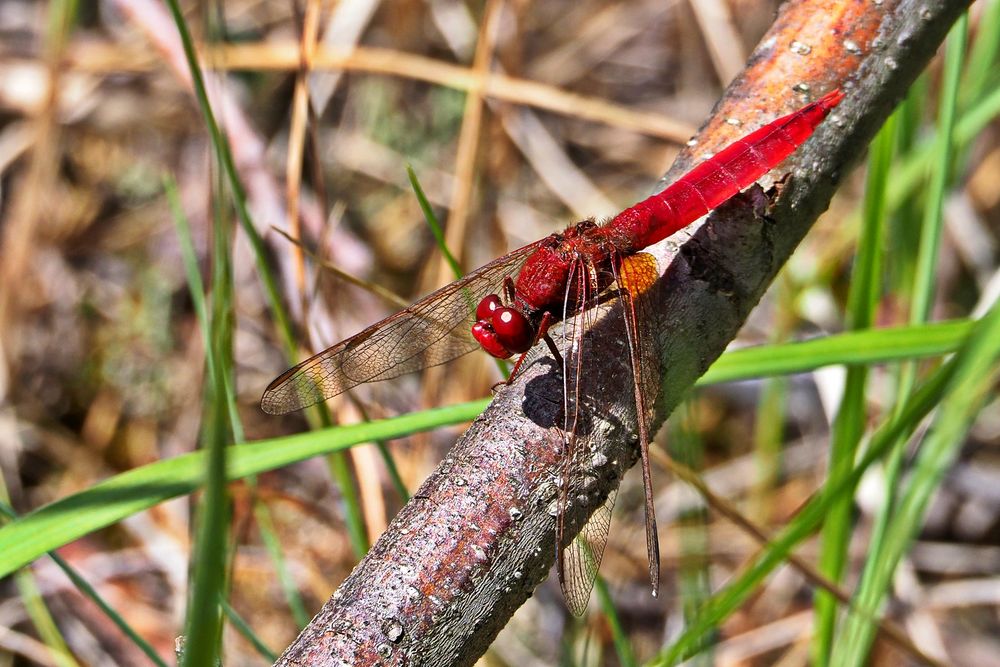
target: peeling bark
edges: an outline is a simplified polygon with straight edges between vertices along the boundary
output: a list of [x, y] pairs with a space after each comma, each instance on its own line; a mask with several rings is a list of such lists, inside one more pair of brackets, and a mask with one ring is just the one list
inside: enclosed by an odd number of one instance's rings
[[[644, 380], [658, 387], [652, 433], [737, 333], [745, 318], [833, 195], [834, 190], [919, 72], [923, 69], [968, 1], [845, 1], [837, 2], [789, 1], [691, 147], [680, 156], [665, 181], [685, 171], [693, 161], [770, 120], [837, 86], [848, 95], [814, 137], [780, 169], [791, 174], [766, 195], [758, 186], [730, 200], [699, 226], [661, 245], [659, 256], [666, 273], [644, 297], [643, 312], [658, 314], [645, 328], [660, 361]], [[561, 467], [561, 384], [553, 360], [544, 358], [531, 365], [515, 383], [503, 389], [394, 520], [369, 553], [276, 664], [281, 665], [471, 665], [550, 570], [555, 556], [554, 504]], [[598, 349], [588, 372], [594, 404], [603, 408], [590, 414], [591, 467], [574, 480], [566, 519], [574, 534], [636, 460], [635, 418], [627, 355], [617, 327], [600, 325], [591, 334]], [[726, 122], [730, 117], [744, 120], [743, 128]]]

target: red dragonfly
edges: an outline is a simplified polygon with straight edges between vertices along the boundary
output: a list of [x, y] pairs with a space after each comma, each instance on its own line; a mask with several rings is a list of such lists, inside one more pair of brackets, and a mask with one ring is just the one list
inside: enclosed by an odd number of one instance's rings
[[[565, 461], [557, 523], [557, 545], [564, 543], [564, 518], [571, 470], [583, 457], [577, 431], [581, 420], [585, 332], [609, 303], [621, 305], [633, 376], [644, 489], [647, 548], [653, 596], [659, 587], [659, 553], [650, 479], [645, 401], [639, 379], [643, 378], [636, 296], [656, 278], [655, 260], [641, 250], [664, 239], [698, 219], [770, 171], [798, 148], [845, 95], [837, 89], [817, 100], [745, 136], [698, 165], [667, 188], [625, 210], [601, 225], [589, 219], [511, 252], [431, 294], [416, 303], [286, 371], [267, 387], [260, 405], [265, 412], [278, 415], [303, 408], [364, 383], [384, 380], [446, 362], [480, 347], [498, 359], [520, 355], [506, 382], [515, 377], [532, 348], [543, 341], [562, 369]], [[556, 553], [560, 583], [570, 611], [580, 616], [585, 610], [605, 546], [615, 493], [591, 517], [573, 542]], [[562, 347], [549, 334], [559, 328]]]

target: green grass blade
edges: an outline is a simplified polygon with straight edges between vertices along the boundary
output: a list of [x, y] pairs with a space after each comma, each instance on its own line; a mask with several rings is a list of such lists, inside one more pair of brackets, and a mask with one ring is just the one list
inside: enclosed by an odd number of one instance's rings
[[1000, 50], [1000, 0], [985, 0], [981, 4], [981, 12], [975, 39], [970, 50], [959, 98], [961, 108], [967, 108], [970, 102], [979, 99], [997, 73], [997, 57]]
[[[167, 667], [166, 663], [156, 652], [150, 644], [143, 639], [79, 572], [57, 553], [48, 551], [48, 555], [73, 583], [77, 590], [94, 603], [105, 615], [111, 621], [158, 667]], [[0, 515], [9, 520], [14, 520], [17, 516], [11, 507], [4, 502], [0, 502]]]
[[410, 494], [403, 481], [393, 457], [386, 444], [380, 441], [375, 443], [381, 458], [385, 466], [391, 482], [403, 503], [408, 502], [410, 498]]
[[[1000, 306], [995, 305], [975, 330], [968, 346], [957, 360], [958, 365], [952, 385], [942, 402], [936, 419], [923, 443], [909, 481], [894, 511], [894, 517], [887, 531], [883, 547], [859, 587], [858, 605], [871, 610], [878, 609], [891, 583], [895, 569], [922, 523], [930, 498], [953, 463], [976, 416], [992, 395], [994, 385], [1000, 375]], [[875, 632], [870, 623], [859, 614], [850, 617], [845, 635], [855, 642], [845, 645], [843, 665], [864, 665]]]
[[60, 556], [55, 552], [48, 554], [57, 565], [71, 580], [76, 588], [100, 608], [103, 613], [158, 667], [167, 667], [167, 663], [157, 654], [154, 648], [134, 630], [120, 614], [71, 566]]
[[[185, 276], [205, 350], [209, 350], [212, 345], [212, 336], [207, 302], [205, 298], [205, 287], [201, 277], [189, 222], [181, 204], [175, 180], [171, 175], [165, 174], [162, 179], [164, 190], [173, 219], [185, 272]], [[244, 442], [245, 438], [233, 388], [231, 373], [224, 373], [225, 397], [229, 423], [235, 442]], [[215, 355], [206, 354], [206, 365], [209, 378], [214, 377]], [[230, 277], [225, 277], [227, 283]]]
[[[955, 25], [947, 41], [938, 126], [938, 142], [919, 243], [910, 314], [910, 322], [917, 325], [928, 318], [934, 299], [936, 267], [943, 224], [943, 204], [950, 177], [950, 171], [954, 150], [953, 139], [961, 68], [964, 61], [969, 14], [964, 14]], [[861, 582], [855, 595], [854, 606], [858, 612], [850, 615], [844, 630], [843, 641], [838, 642], [838, 655], [834, 664], [845, 667], [863, 664], [876, 629], [868, 619], [873, 618], [885, 597], [889, 582], [883, 575], [887, 561], [893, 561], [888, 553], [895, 553], [892, 536], [899, 521], [898, 509], [891, 495], [886, 504], [885, 515], [881, 520], [868, 554]], [[887, 464], [890, 493], [896, 489], [904, 443], [901, 438]], [[914, 380], [916, 369], [912, 362], [902, 369], [900, 379], [900, 398], [905, 398]]]
[[296, 356], [296, 346], [291, 322], [283, 306], [275, 278], [269, 267], [263, 242], [254, 225], [248, 209], [246, 193], [240, 180], [229, 145], [217, 122], [208, 99], [201, 70], [192, 39], [176, 0], [166, 0], [179, 32], [192, 80], [193, 89], [208, 129], [213, 148], [222, 167], [232, 194], [232, 198], [241, 226], [251, 245], [269, 309], [275, 319], [287, 355], [290, 360]]
[[[213, 314], [208, 324], [208, 339], [205, 348], [210, 385], [208, 418], [203, 432], [203, 442], [207, 443], [208, 454], [205, 462], [206, 492], [196, 516], [195, 564], [185, 626], [185, 640], [181, 665], [209, 665], [217, 662], [220, 649], [221, 615], [218, 604], [226, 577], [226, 534], [228, 526], [228, 501], [225, 488], [226, 446], [234, 434], [227, 426], [234, 414], [227, 396], [231, 394], [228, 378], [232, 376], [231, 353], [231, 274], [226, 254], [228, 235], [221, 221], [223, 214], [216, 205], [214, 232]], [[190, 33], [176, 0], [167, 1], [184, 50], [197, 99], [208, 126], [217, 162], [228, 176], [241, 222], [253, 231], [247, 233], [256, 251], [262, 248], [246, 209], [245, 195], [237, 177], [231, 155], [210, 106]], [[275, 317], [287, 324], [273, 280], [266, 291]], [[206, 324], [203, 310], [199, 315], [204, 337]], [[262, 251], [257, 253], [259, 264], [264, 264]]]
[[[464, 274], [458, 261], [448, 248], [443, 229], [432, 208], [412, 167], [407, 165], [406, 170], [408, 177], [424, 216], [431, 230], [440, 251], [449, 265], [456, 280], [461, 278]], [[476, 304], [473, 304], [471, 309], [475, 309]]]
[[[891, 493], [895, 486], [895, 479], [898, 474], [902, 460], [903, 446], [909, 433], [897, 440], [897, 444], [889, 455], [886, 466], [886, 500], [880, 514], [875, 523], [869, 545], [869, 554], [876, 554], [880, 552], [885, 532], [893, 515]], [[836, 666], [844, 664], [844, 641], [851, 641], [851, 632], [845, 627], [841, 632], [841, 641], [834, 643], [831, 664]], [[886, 160], [884, 168], [888, 169], [888, 161], [892, 153], [892, 136], [886, 135], [883, 142], [878, 140], [872, 154], [878, 154], [880, 166]], [[904, 118], [913, 116], [912, 111], [906, 107], [914, 106], [913, 100], [908, 100], [906, 106], [897, 111], [894, 117]], [[897, 394], [897, 401], [908, 396], [910, 389], [906, 388]], [[865, 568], [869, 567], [875, 562], [875, 558], [868, 558]], [[866, 610], [866, 618], [874, 617], [872, 610]], [[893, 254], [894, 258], [905, 257], [905, 253]], [[856, 614], [857, 610], [849, 610], [848, 614]], [[884, 215], [884, 198], [881, 211]], [[905, 231], [898, 230], [901, 234], [906, 235]], [[902, 127], [904, 123], [900, 122], [897, 127]], [[886, 183], [883, 179], [882, 183], [883, 189]], [[866, 204], [868, 195], [866, 192]], [[916, 254], [915, 249], [912, 255]]]
[[[202, 485], [206, 451], [198, 451], [146, 465], [109, 478], [83, 491], [50, 503], [0, 528], [0, 577], [6, 576], [49, 551], [164, 501], [196, 491]], [[303, 460], [380, 439], [390, 439], [472, 420], [486, 407], [489, 401], [481, 400], [378, 421], [258, 441], [230, 448], [227, 454], [227, 480], [232, 481], [278, 468]]]
[[78, 663], [70, 651], [38, 588], [33, 574], [28, 571], [20, 571], [15, 574], [15, 581], [21, 601], [27, 614], [49, 652], [53, 664], [59, 667], [80, 667]]
[[[206, 350], [211, 343], [204, 291], [189, 224], [180, 202], [174, 179], [168, 175], [163, 178], [165, 192], [172, 212], [189, 290]], [[308, 622], [309, 618], [297, 588], [291, 585], [292, 578], [285, 565], [285, 561], [280, 549], [280, 543], [274, 532], [269, 510], [255, 497], [253, 501], [253, 509], [264, 544], [275, 568], [288, 604], [300, 626]], [[244, 432], [238, 411], [231, 378], [226, 375], [226, 403], [234, 442], [238, 444], [245, 442]], [[214, 355], [205, 355], [210, 378], [214, 376]], [[255, 478], [250, 476], [247, 483], [255, 488]]]
[[935, 371], [909, 399], [901, 412], [890, 419], [873, 434], [867, 450], [850, 475], [833, 484], [828, 484], [806, 504], [794, 519], [723, 589], [711, 598], [688, 625], [678, 639], [651, 663], [655, 665], [673, 665], [701, 650], [714, 630], [755, 592], [767, 576], [782, 564], [793, 548], [812, 534], [822, 523], [829, 509], [836, 500], [853, 488], [871, 465], [889, 452], [901, 434], [912, 431], [939, 403], [955, 373], [956, 363], [953, 359]]
[[[30, 570], [26, 569], [15, 572], [15, 583], [25, 611], [38, 634], [48, 650], [52, 663], [61, 666], [77, 665], [47, 606], [44, 598], [38, 589], [34, 573]], [[9, 495], [3, 475], [0, 476], [0, 525], [16, 518], [16, 514], [8, 504]]]
[[954, 352], [970, 332], [972, 324], [964, 319], [946, 322], [909, 327], [886, 328], [840, 334], [805, 341], [750, 347], [728, 351], [720, 357], [698, 381], [697, 386], [772, 376], [807, 372], [831, 365], [850, 364], [876, 364], [915, 358], [931, 357]]
[[[847, 369], [845, 385], [839, 408], [832, 428], [829, 479], [828, 483], [835, 484], [850, 475], [864, 429], [866, 418], [866, 396], [867, 368], [863, 366], [852, 366]], [[852, 518], [854, 493], [852, 488], [847, 488], [831, 506], [825, 519], [821, 539], [819, 570], [833, 582], [840, 582], [846, 565], [847, 553], [853, 523]], [[815, 594], [815, 632], [813, 650], [813, 662], [817, 665], [827, 665], [832, 646], [837, 610], [837, 600], [827, 592], [818, 590]]]
[[[353, 478], [354, 477], [347, 459], [343, 452], [334, 452], [326, 456], [327, 468], [341, 492], [345, 523], [353, 552], [358, 559], [362, 558], [367, 552], [370, 544]], [[329, 419], [324, 422], [330, 424]], [[324, 405], [321, 410], [326, 410]]]
[[[209, 333], [209, 320], [207, 303], [205, 297], [205, 288], [202, 280], [192, 237], [190, 226], [181, 204], [175, 181], [171, 175], [165, 174], [162, 179], [164, 191], [170, 208], [179, 245], [190, 297], [202, 337], [203, 346], [207, 350], [211, 344], [211, 337]], [[206, 355], [206, 365], [214, 364], [214, 357]], [[215, 373], [211, 366], [208, 371], [210, 376]]]
[[218, 601], [222, 598], [227, 574], [227, 538], [229, 527], [229, 501], [226, 485], [226, 449], [233, 441], [230, 419], [228, 379], [232, 377], [232, 275], [228, 252], [231, 246], [229, 230], [219, 198], [215, 196], [213, 222], [211, 310], [208, 326], [209, 345], [205, 348], [206, 364], [210, 371], [206, 388], [206, 417], [202, 426], [202, 447], [206, 449], [204, 493], [195, 513], [195, 537], [184, 635], [185, 641], [180, 663], [185, 667], [220, 663], [221, 648], [222, 614]]
[[[906, 158], [893, 167], [893, 177], [889, 184], [887, 192], [888, 212], [895, 212], [918, 194], [918, 190], [924, 182], [926, 174], [931, 167], [938, 144], [936, 137], [931, 137], [920, 142]], [[991, 122], [1000, 114], [1000, 87], [996, 87], [959, 117], [955, 123], [953, 140], [956, 149], [965, 148]], [[859, 217], [850, 217], [845, 223], [845, 228], [856, 229], [860, 223]]]
[[629, 641], [629, 637], [623, 626], [605, 581], [599, 574], [595, 579], [594, 588], [598, 598], [599, 605], [610, 630], [613, 642], [618, 659], [618, 663], [623, 667], [634, 667], [637, 663]]
[[[959, 91], [958, 108], [964, 111], [981, 99], [986, 92], [1000, 83], [998, 60], [1000, 49], [1000, 0], [984, 0], [980, 2], [981, 10], [975, 32], [975, 37], [968, 54]], [[960, 179], [967, 171], [967, 165], [971, 151], [969, 146], [963, 145], [956, 150], [955, 165], [952, 171], [952, 180]]]
[[[862, 229], [848, 295], [847, 326], [853, 330], [865, 330], [871, 327], [881, 292], [882, 240], [885, 217], [885, 191], [894, 150], [897, 114], [893, 114], [879, 131], [870, 150]], [[839, 408], [832, 426], [829, 478], [833, 481], [850, 474], [865, 427], [867, 407], [866, 389], [868, 369], [863, 365], [849, 365]], [[840, 582], [846, 565], [852, 527], [853, 493], [847, 493], [834, 504], [823, 526], [819, 568], [832, 582]], [[815, 625], [813, 659], [816, 665], [827, 665], [833, 646], [838, 604], [836, 599], [826, 591], [817, 591], [815, 597]]]
[[[708, 513], [704, 504], [698, 504], [680, 517], [678, 523], [680, 547], [680, 562], [678, 576], [678, 586], [685, 623], [690, 622], [704, 605], [711, 595], [709, 552]], [[679, 463], [694, 471], [703, 470], [704, 444], [695, 429], [698, 422], [696, 401], [688, 400], [683, 403], [680, 410], [675, 412], [669, 437], [670, 455]], [[691, 667], [712, 666], [716, 657], [709, 650], [691, 659]]]
[[262, 540], [273, 564], [281, 587], [298, 628], [304, 628], [312, 617], [307, 610], [290, 571], [286, 565], [280, 542], [274, 529], [272, 518], [267, 506], [256, 500], [253, 508], [254, 516], [260, 530]]
[[955, 125], [958, 89], [967, 36], [968, 18], [967, 12], [959, 19], [948, 38], [940, 104], [937, 139], [932, 165], [933, 170], [921, 233], [913, 298], [910, 315], [911, 324], [927, 321], [933, 303], [937, 262], [943, 223], [943, 205], [949, 177], [949, 170], [955, 147]]
[[230, 623], [243, 637], [249, 641], [256, 651], [269, 662], [273, 663], [277, 661], [278, 655], [271, 651], [246, 622], [224, 598], [220, 598], [220, 602], [223, 612]]
[[[275, 321], [289, 363], [297, 362], [297, 348], [291, 321], [282, 303], [276, 280], [270, 269], [264, 244], [254, 225], [248, 210], [246, 192], [239, 178], [230, 147], [217, 122], [209, 101], [192, 39], [180, 11], [176, 0], [168, 0], [168, 6], [178, 29], [191, 76], [193, 88], [208, 129], [213, 148], [229, 185], [238, 219], [251, 247], [263, 286], [265, 299]], [[368, 543], [363, 524], [362, 514], [348, 465], [339, 455], [333, 454], [327, 461], [336, 484], [340, 487], [345, 520], [354, 551], [360, 558], [367, 550]], [[332, 422], [324, 405], [320, 405], [306, 412], [312, 429], [329, 426]]]
[[[434, 236], [440, 251], [449, 265], [456, 280], [461, 278], [464, 274], [459, 263], [450, 250], [447, 245], [443, 229], [432, 208], [412, 167], [408, 165], [406, 169], [410, 182], [426, 220]], [[495, 358], [494, 361], [502, 377], [507, 377], [509, 370], [507, 362], [501, 359]], [[467, 292], [466, 301], [471, 315], [475, 313], [478, 305]]]
[[[893, 260], [886, 265], [888, 292], [901, 303], [908, 302], [912, 293], [913, 281], [919, 236], [912, 231], [918, 228], [922, 217], [923, 201], [922, 192], [916, 192], [896, 208], [887, 200], [887, 206], [892, 212], [887, 217], [889, 228], [886, 253]], [[888, 184], [887, 198], [891, 198], [891, 191], [895, 184], [896, 171], [907, 157], [913, 154], [919, 144], [925, 125], [926, 110], [931, 96], [929, 88], [929, 75], [925, 72], [912, 84], [905, 100], [897, 111], [897, 160], [894, 169], [893, 177]]]

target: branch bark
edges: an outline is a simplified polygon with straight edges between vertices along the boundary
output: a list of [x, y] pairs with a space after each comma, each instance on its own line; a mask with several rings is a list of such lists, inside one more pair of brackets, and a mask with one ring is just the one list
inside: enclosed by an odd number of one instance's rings
[[[791, 176], [766, 194], [758, 187], [729, 201], [701, 225], [658, 249], [666, 273], [645, 296], [644, 312], [658, 314], [645, 328], [660, 362], [645, 380], [659, 387], [651, 423], [657, 428], [696, 380], [724, 350], [788, 257], [823, 210], [851, 165], [931, 57], [969, 0], [844, 0], [835, 6], [821, 0], [790, 1], [783, 6], [778, 18], [697, 137], [697, 143], [681, 155], [664, 180], [675, 178], [697, 159], [749, 131], [726, 121], [735, 117], [756, 127], [839, 85], [848, 96], [807, 144], [787, 163]], [[548, 573], [554, 561], [555, 520], [552, 512], [561, 470], [561, 382], [553, 362], [542, 358], [502, 392], [475, 422], [334, 595], [275, 664], [280, 665], [471, 665]], [[592, 334], [597, 351], [588, 370], [594, 406], [588, 436], [592, 467], [573, 481], [566, 521], [574, 534], [636, 460], [635, 418], [627, 354], [617, 328], [598, 327]]]

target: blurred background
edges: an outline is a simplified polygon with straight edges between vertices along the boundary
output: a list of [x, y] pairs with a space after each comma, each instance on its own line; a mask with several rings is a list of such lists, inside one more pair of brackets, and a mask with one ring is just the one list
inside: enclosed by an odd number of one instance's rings
[[[774, 20], [777, 0], [506, 1], [350, 0], [328, 3], [235, 1], [181, 4], [207, 66], [212, 105], [232, 147], [237, 171], [304, 358], [399, 309], [390, 297], [352, 283], [317, 260], [410, 302], [453, 279], [406, 177], [411, 165], [446, 230], [447, 244], [466, 271], [584, 217], [609, 215], [647, 195]], [[154, 0], [55, 1], [3, 0], [0, 7], [0, 478], [8, 504], [21, 514], [123, 471], [194, 450], [202, 438], [206, 352], [184, 270], [181, 243], [165, 190], [175, 186], [206, 282], [213, 282], [213, 219], [228, 220], [234, 391], [247, 441], [307, 430], [304, 416], [269, 417], [257, 407], [263, 387], [290, 364], [269, 311], [253, 249], [238, 227], [166, 6]], [[229, 602], [232, 608], [223, 638], [225, 665], [270, 664], [265, 647], [278, 654], [346, 576], [399, 508], [464, 429], [456, 426], [392, 442], [384, 453], [373, 445], [356, 447], [337, 464], [318, 458], [232, 485]], [[701, 473], [710, 487], [767, 527], [784, 523], [822, 482], [843, 370], [828, 369], [809, 374], [716, 386], [694, 393], [657, 440]], [[891, 610], [900, 626], [918, 632], [957, 664], [1000, 665], [1000, 406], [995, 399], [980, 415], [931, 503], [926, 522], [897, 573]], [[659, 599], [651, 599], [646, 575], [641, 483], [633, 470], [623, 483], [602, 572], [634, 659], [649, 659], [683, 627], [685, 615], [759, 548], [742, 530], [705, 509], [698, 495], [658, 466], [654, 472], [666, 586]], [[191, 542], [192, 497], [161, 504], [59, 550], [169, 663], [184, 621]], [[865, 174], [863, 166], [851, 176], [748, 322], [736, 345], [771, 343], [843, 331]], [[150, 664], [148, 659], [45, 557], [23, 579], [0, 581], [0, 664]], [[965, 318], [995, 298], [1000, 220], [1000, 127], [993, 121], [958, 150], [946, 204], [933, 319]], [[551, 577], [521, 609], [482, 660], [486, 665], [627, 664], [606, 612], [571, 618]], [[704, 664], [808, 664], [812, 618], [811, 589], [795, 569], [781, 569], [719, 629], [718, 644]], [[447, 369], [368, 387], [330, 405], [336, 422], [349, 423], [486, 397], [501, 375], [485, 354], [474, 354]], [[895, 205], [877, 325], [905, 323], [913, 229], [922, 215], [919, 195]], [[846, 587], [857, 580], [879, 499], [878, 483], [858, 489]], [[908, 112], [911, 145], [933, 132], [941, 59], [919, 82]], [[878, 367], [869, 375], [865, 414], [874, 425], [890, 406], [895, 369]], [[997, 8], [995, 0], [973, 5], [970, 50]], [[910, 659], [879, 640], [870, 664], [901, 664]], [[476, 77], [488, 70], [505, 73], [483, 97], [475, 93]], [[969, 108], [992, 87], [980, 83], [963, 102]], [[817, 546], [809, 541], [798, 554], [815, 563]], [[274, 229], [302, 239], [306, 254]]]

